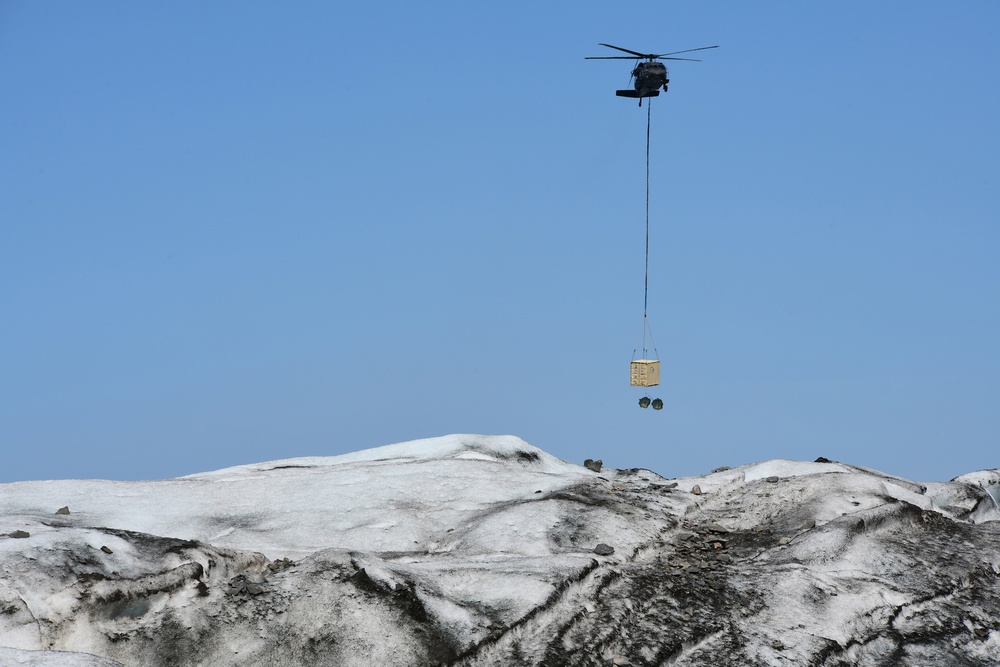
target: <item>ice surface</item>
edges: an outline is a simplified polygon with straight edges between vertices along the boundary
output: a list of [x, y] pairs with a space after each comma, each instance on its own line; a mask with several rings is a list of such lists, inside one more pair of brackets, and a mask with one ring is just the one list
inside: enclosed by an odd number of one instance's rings
[[121, 663], [104, 658], [83, 653], [56, 651], [27, 651], [0, 647], [0, 667], [15, 667], [19, 666], [30, 667], [124, 667]]
[[[234, 467], [170, 480], [134, 482], [77, 479], [0, 485], [0, 647], [0, 664], [112, 665], [85, 654], [100, 655], [126, 665], [454, 665], [590, 664], [594, 656], [626, 656], [634, 664], [892, 664], [901, 655], [914, 664], [989, 664], [999, 638], [1000, 512], [990, 493], [1000, 471], [970, 473], [949, 482], [918, 483], [846, 464], [774, 460], [671, 481], [649, 471], [604, 469], [600, 474], [557, 459], [513, 436], [455, 435], [392, 445], [336, 457], [304, 457]], [[599, 542], [615, 547], [608, 557], [593, 553]]]
[[984, 490], [988, 493], [994, 502], [994, 505], [1000, 510], [1000, 483], [992, 483], [984, 486]]
[[300, 556], [329, 547], [374, 552], [412, 550], [414, 544], [446, 549], [448, 530], [469, 517], [485, 515], [531, 497], [536, 490], [554, 491], [595, 475], [584, 468], [567, 464], [514, 437], [478, 437], [458, 435], [387, 446], [342, 456], [298, 458], [237, 467], [165, 481], [125, 482], [70, 480], [10, 484], [0, 502], [0, 513], [24, 516], [21, 527], [30, 532], [43, 519], [48, 521], [56, 508], [69, 505], [72, 514], [57, 519], [61, 525], [98, 525], [185, 539], [209, 541], [219, 546], [259, 551], [272, 558]]

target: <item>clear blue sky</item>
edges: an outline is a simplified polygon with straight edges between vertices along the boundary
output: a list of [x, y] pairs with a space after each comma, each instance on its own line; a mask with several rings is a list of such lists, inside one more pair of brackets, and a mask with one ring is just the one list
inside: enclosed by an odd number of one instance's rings
[[[327, 455], [451, 432], [514, 434], [564, 459], [600, 458], [615, 467], [646, 467], [670, 477], [776, 457], [838, 459], [917, 479], [939, 480], [1000, 462], [1000, 2], [653, 3], [539, 2], [46, 2], [0, 1], [0, 481], [61, 477], [163, 478], [241, 463], [305, 455]], [[586, 61], [583, 56], [612, 54], [599, 41], [656, 53], [720, 44], [698, 63], [671, 62], [671, 89], [652, 104], [650, 320], [663, 370], [663, 411], [640, 410], [627, 371], [642, 325], [645, 109], [612, 93], [628, 84], [631, 61]]]

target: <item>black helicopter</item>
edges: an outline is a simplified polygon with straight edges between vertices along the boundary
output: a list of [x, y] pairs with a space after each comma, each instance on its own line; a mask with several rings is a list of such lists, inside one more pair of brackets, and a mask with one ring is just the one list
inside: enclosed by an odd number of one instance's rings
[[695, 59], [670, 57], [678, 54], [715, 48], [719, 46], [708, 46], [662, 54], [645, 54], [608, 44], [601, 43], [600, 45], [631, 54], [631, 56], [608, 56], [588, 57], [584, 59], [626, 59], [638, 61], [631, 74], [631, 78], [634, 79], [634, 90], [616, 90], [616, 96], [632, 98], [639, 98], [639, 105], [642, 106], [642, 98], [659, 96], [660, 86], [666, 93], [669, 81], [667, 67], [657, 60], [673, 60], [701, 62]]

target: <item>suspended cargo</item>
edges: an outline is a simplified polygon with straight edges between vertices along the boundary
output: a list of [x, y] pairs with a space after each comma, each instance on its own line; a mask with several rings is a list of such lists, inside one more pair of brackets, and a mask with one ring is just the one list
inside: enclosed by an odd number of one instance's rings
[[656, 386], [660, 384], [660, 360], [639, 359], [631, 361], [630, 366], [630, 386], [647, 387]]

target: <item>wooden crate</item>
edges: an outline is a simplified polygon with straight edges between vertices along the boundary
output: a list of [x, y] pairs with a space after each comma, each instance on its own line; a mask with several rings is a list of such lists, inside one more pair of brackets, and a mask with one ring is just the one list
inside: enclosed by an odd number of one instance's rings
[[659, 385], [660, 381], [660, 360], [653, 360], [642, 359], [630, 361], [630, 386], [650, 387]]

